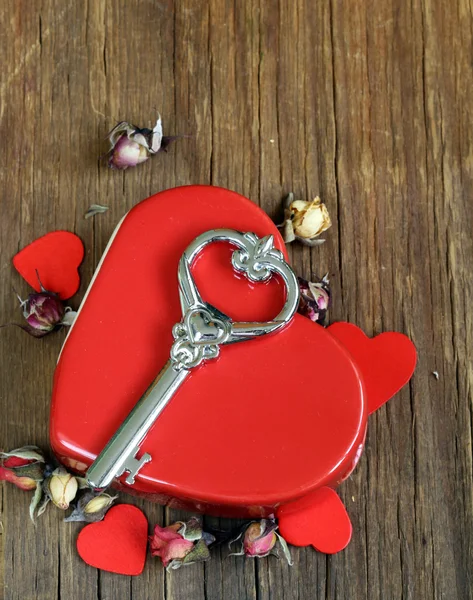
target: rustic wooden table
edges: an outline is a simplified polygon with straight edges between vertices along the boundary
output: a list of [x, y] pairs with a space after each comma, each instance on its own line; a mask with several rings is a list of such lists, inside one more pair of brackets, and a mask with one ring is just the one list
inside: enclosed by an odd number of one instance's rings
[[[28, 288], [11, 266], [12, 255], [35, 238], [56, 228], [74, 231], [85, 241], [86, 257], [81, 269], [82, 285], [71, 305], [78, 306], [110, 235], [120, 217], [138, 201], [159, 190], [193, 182], [226, 186], [251, 198], [278, 220], [281, 200], [292, 189], [300, 199], [322, 195], [334, 220], [325, 245], [311, 250], [293, 245], [289, 251], [297, 272], [305, 277], [330, 273], [334, 291], [330, 320], [348, 319], [372, 334], [395, 328], [411, 336], [419, 352], [419, 364], [411, 384], [371, 420], [365, 454], [353, 476], [340, 490], [355, 528], [352, 543], [343, 553], [329, 557], [308, 549], [293, 550], [294, 567], [275, 559], [245, 560], [216, 553], [212, 561], [167, 574], [156, 559], [149, 558], [143, 575], [133, 578], [98, 572], [80, 561], [73, 544], [80, 525], [63, 523], [60, 511], [50, 508], [34, 528], [28, 520], [29, 495], [5, 483], [1, 488], [1, 587], [4, 599], [61, 599], [274, 600], [284, 599], [409, 600], [471, 598], [472, 526], [472, 368], [468, 355], [473, 341], [471, 268], [473, 264], [472, 9], [467, 0], [436, 1], [357, 0], [353, 2], [297, 0], [263, 1], [186, 0], [93, 2], [5, 0], [1, 7], [1, 272], [0, 321], [9, 323], [19, 315], [13, 288], [26, 296]], [[0, 330], [0, 443], [5, 449], [33, 442], [47, 447], [49, 402], [54, 365], [65, 334], [60, 331], [38, 342], [15, 327]], [[148, 125], [160, 109], [166, 131], [192, 134], [155, 159], [129, 172], [109, 171], [97, 159], [107, 148], [104, 137], [118, 119]], [[172, 521], [180, 514], [137, 500], [151, 521]], [[108, 204], [110, 212], [87, 221], [82, 217], [91, 203]], [[317, 356], [307, 356], [306, 368], [314, 371], [314, 391], [317, 385]], [[123, 301], [134, 293], [123, 283]]]

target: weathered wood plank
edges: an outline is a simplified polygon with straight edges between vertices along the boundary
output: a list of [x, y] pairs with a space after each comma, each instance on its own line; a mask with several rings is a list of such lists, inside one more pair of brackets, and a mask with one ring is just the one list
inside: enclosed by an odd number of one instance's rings
[[[409, 388], [372, 418], [365, 454], [354, 476], [339, 489], [355, 528], [352, 543], [344, 553], [328, 558], [309, 549], [293, 549], [294, 568], [272, 558], [259, 561], [228, 558], [224, 547], [207, 563], [168, 574], [149, 556], [144, 574], [136, 579], [101, 573], [82, 564], [73, 547], [79, 525], [62, 523], [63, 515], [51, 508], [34, 529], [27, 520], [28, 495], [8, 486], [2, 486], [0, 546], [0, 584], [5, 598], [136, 598], [261, 600], [374, 598], [416, 600], [471, 598], [471, 559], [473, 547], [472, 422], [471, 409], [473, 325], [469, 309], [473, 296], [471, 276], [473, 250], [471, 6], [464, 0], [452, 3], [373, 1], [314, 3], [307, 0], [198, 2], [8, 2], [0, 10], [3, 68], [0, 85], [1, 164], [2, 170], [0, 237], [0, 322], [14, 321], [18, 315], [12, 286], [25, 296], [28, 288], [11, 267], [11, 257], [32, 239], [55, 228], [74, 230], [86, 246], [81, 289], [71, 304], [77, 307], [118, 218], [139, 200], [159, 190], [188, 183], [223, 185], [249, 196], [275, 218], [281, 218], [280, 201], [291, 190], [304, 199], [321, 194], [335, 222], [324, 246], [310, 250], [296, 246], [289, 250], [294, 266], [302, 276], [330, 274], [334, 292], [331, 320], [348, 319], [373, 334], [393, 328], [409, 333], [419, 350], [419, 366]], [[0, 329], [0, 447], [34, 442], [46, 446], [52, 370], [64, 336], [61, 332], [37, 342], [15, 328]], [[189, 133], [169, 153], [124, 174], [107, 170], [97, 160], [106, 150], [105, 133], [120, 119], [151, 125], [159, 108], [167, 133]], [[152, 524], [187, 516], [133, 499], [144, 510]], [[92, 202], [109, 205], [109, 212], [86, 222], [82, 216]], [[316, 369], [317, 357], [308, 357], [308, 368]]]

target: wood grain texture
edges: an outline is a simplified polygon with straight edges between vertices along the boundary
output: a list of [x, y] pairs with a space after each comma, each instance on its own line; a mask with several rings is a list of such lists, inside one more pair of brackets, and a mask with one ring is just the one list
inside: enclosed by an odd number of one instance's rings
[[[281, 218], [280, 201], [290, 191], [307, 200], [320, 193], [334, 221], [325, 245], [311, 250], [294, 245], [289, 252], [297, 272], [306, 277], [330, 273], [334, 295], [330, 320], [348, 319], [373, 334], [393, 328], [408, 334], [418, 347], [419, 364], [411, 384], [371, 419], [365, 455], [353, 476], [340, 490], [355, 528], [349, 549], [331, 558], [309, 549], [293, 549], [294, 567], [273, 559], [246, 562], [217, 551], [212, 561], [168, 574], [149, 556], [143, 576], [132, 578], [97, 572], [79, 561], [74, 543], [80, 525], [62, 522], [63, 515], [51, 508], [33, 529], [27, 518], [29, 495], [4, 484], [0, 496], [0, 584], [5, 600], [98, 599], [227, 600], [431, 600], [472, 599], [473, 516], [471, 367], [473, 282], [472, 9], [468, 0], [366, 0], [344, 1], [278, 0], [89, 1], [5, 0], [0, 7], [2, 68], [0, 94], [1, 166], [0, 273], [0, 322], [15, 321], [19, 315], [12, 287], [25, 296], [28, 288], [11, 267], [11, 256], [35, 238], [58, 227], [77, 232], [84, 242], [87, 254], [81, 269], [82, 285], [71, 305], [77, 307], [113, 229], [125, 211], [150, 194], [176, 185], [199, 183], [222, 185], [251, 197], [276, 219]], [[14, 327], [0, 329], [0, 446], [8, 448], [32, 442], [47, 447], [49, 402], [53, 370], [64, 332], [36, 341]], [[125, 173], [107, 170], [97, 159], [106, 149], [105, 134], [120, 119], [151, 125], [159, 108], [167, 133], [189, 133], [166, 154]], [[151, 522], [169, 522], [184, 515], [138, 500]], [[109, 212], [86, 221], [82, 216], [92, 202], [109, 205]], [[317, 357], [307, 357], [309, 368], [316, 370]]]

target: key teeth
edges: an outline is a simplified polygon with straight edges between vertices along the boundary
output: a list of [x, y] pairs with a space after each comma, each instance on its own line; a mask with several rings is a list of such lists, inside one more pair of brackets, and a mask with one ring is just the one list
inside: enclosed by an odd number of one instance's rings
[[144, 465], [152, 460], [150, 453], [146, 453], [139, 459], [133, 458], [132, 460], [137, 464], [130, 468], [125, 467], [125, 471], [129, 471], [125, 481], [128, 485], [133, 485], [135, 482], [135, 477]]
[[128, 485], [133, 485], [135, 482], [135, 474], [133, 473], [129, 473], [126, 478], [125, 481]]

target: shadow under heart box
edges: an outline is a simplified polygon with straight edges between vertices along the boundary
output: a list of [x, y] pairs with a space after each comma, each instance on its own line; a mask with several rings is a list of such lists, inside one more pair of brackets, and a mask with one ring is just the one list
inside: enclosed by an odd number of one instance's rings
[[[288, 264], [286, 248], [275, 225], [258, 206], [234, 192], [210, 186], [188, 186], [162, 192], [136, 205], [118, 225], [102, 258], [62, 350], [55, 373], [50, 425], [51, 448], [67, 467], [87, 475], [91, 487], [102, 488], [111, 483], [120, 489], [170, 506], [225, 516], [278, 516], [282, 536], [295, 545], [312, 545], [326, 552], [337, 552], [348, 543], [351, 533], [350, 520], [334, 488], [353, 471], [365, 442], [367, 417], [408, 382], [417, 360], [413, 344], [400, 333], [385, 333], [371, 339], [355, 326], [339, 322], [326, 329], [295, 313], [298, 300], [297, 280]], [[157, 410], [151, 397], [158, 389], [167, 398]], [[142, 433], [122, 445], [124, 435], [136, 434], [138, 411]], [[137, 406], [147, 402], [148, 412], [144, 419]]]

